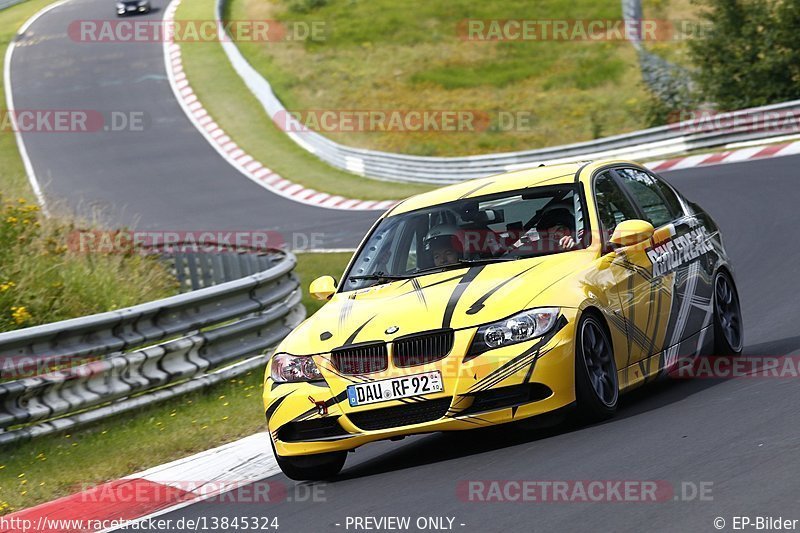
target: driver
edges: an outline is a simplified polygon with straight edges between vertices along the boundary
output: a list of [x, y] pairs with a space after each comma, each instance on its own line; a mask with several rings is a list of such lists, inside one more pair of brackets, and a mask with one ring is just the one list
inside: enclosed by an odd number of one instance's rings
[[540, 242], [545, 242], [557, 246], [559, 250], [569, 250], [575, 247], [576, 243], [574, 235], [574, 228], [575, 220], [573, 214], [566, 208], [556, 208], [544, 213], [537, 223], [536, 228], [540, 238]]
[[461, 232], [456, 226], [447, 224], [441, 224], [430, 229], [423, 241], [425, 251], [429, 254], [434, 266], [437, 267], [458, 263], [459, 260], [464, 258], [464, 244]]

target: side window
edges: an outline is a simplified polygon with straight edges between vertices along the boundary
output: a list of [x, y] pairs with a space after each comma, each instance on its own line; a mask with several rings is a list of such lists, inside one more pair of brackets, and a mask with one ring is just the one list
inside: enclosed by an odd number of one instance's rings
[[406, 272], [410, 272], [418, 268], [418, 256], [417, 252], [419, 245], [416, 232], [411, 241], [410, 246], [406, 255], [404, 268], [402, 270]]
[[674, 190], [657, 176], [651, 176], [654, 181], [657, 188], [667, 203], [674, 217], [677, 217], [683, 215], [683, 208]]
[[604, 172], [595, 179], [595, 197], [601, 226], [606, 240], [612, 235], [614, 230], [618, 224], [624, 221], [637, 218], [636, 210], [608, 172]]
[[645, 217], [655, 228], [667, 224], [677, 217], [680, 211], [678, 202], [671, 190], [670, 195], [674, 203], [670, 206], [663, 195], [663, 189], [669, 189], [664, 184], [659, 182], [653, 177], [648, 174], [636, 169], [618, 169], [617, 172], [625, 186], [640, 206]]

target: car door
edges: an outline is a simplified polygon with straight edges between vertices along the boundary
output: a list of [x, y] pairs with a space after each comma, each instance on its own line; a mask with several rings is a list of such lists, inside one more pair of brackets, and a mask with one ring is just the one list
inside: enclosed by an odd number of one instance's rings
[[675, 364], [678, 356], [678, 347], [681, 342], [698, 333], [711, 323], [713, 280], [713, 264], [708, 253], [712, 250], [709, 231], [698, 218], [687, 214], [676, 194], [668, 185], [653, 174], [637, 168], [621, 168], [616, 170], [620, 182], [636, 203], [645, 220], [650, 221], [656, 229], [651, 245], [645, 250], [652, 269], [654, 284], [658, 279], [661, 286], [667, 288], [672, 295], [670, 309], [659, 312], [668, 320], [660, 320], [665, 323], [663, 338], [660, 332], [658, 338], [659, 351], [664, 351], [662, 365], [668, 368]]
[[603, 244], [604, 259], [610, 272], [613, 286], [608, 288], [617, 294], [619, 306], [609, 319], [615, 327], [624, 330], [627, 341], [627, 357], [619, 369], [623, 371], [622, 382], [633, 384], [654, 372], [647, 366], [646, 359], [660, 350], [666, 328], [666, 320], [663, 315], [671, 306], [671, 293], [669, 284], [664, 284], [662, 278], [654, 278], [651, 263], [646, 253], [649, 241], [635, 245], [614, 249], [608, 242], [617, 225], [626, 220], [644, 218], [632, 196], [623, 187], [619, 176], [612, 168], [597, 176], [594, 181], [594, 191], [600, 226], [600, 234]]

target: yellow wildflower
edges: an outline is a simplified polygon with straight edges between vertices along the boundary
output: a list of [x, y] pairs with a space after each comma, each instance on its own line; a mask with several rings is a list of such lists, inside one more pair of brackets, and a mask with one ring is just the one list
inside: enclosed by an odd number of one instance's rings
[[28, 321], [32, 318], [30, 314], [24, 306], [13, 306], [11, 309], [12, 313], [12, 317], [15, 323], [19, 325], [23, 324]]

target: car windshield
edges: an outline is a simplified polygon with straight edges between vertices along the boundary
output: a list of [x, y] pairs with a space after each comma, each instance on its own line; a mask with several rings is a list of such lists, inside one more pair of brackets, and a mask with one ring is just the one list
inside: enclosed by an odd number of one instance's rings
[[589, 236], [582, 193], [574, 184], [511, 191], [474, 198], [462, 199], [386, 218], [379, 223], [361, 248], [341, 284], [342, 291], [354, 290], [397, 279], [405, 279], [428, 273], [472, 265], [513, 260], [568, 251], [587, 246]]

